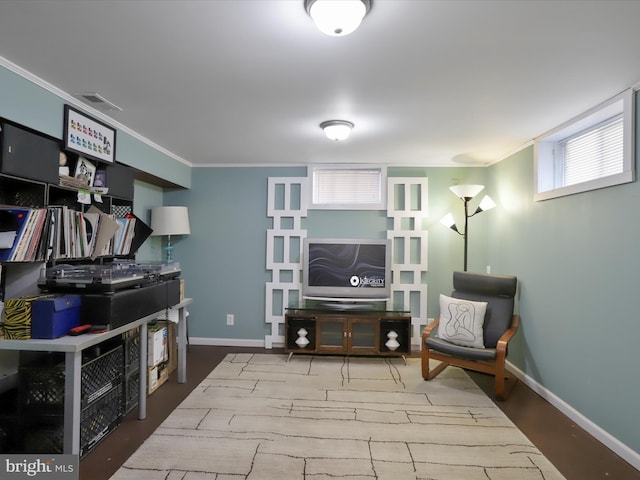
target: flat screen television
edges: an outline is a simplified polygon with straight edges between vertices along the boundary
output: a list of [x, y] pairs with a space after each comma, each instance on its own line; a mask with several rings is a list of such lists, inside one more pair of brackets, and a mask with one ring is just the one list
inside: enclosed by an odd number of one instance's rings
[[308, 239], [303, 240], [303, 275], [302, 294], [305, 299], [342, 302], [375, 301], [384, 301], [390, 298], [391, 290], [391, 240], [353, 239]]

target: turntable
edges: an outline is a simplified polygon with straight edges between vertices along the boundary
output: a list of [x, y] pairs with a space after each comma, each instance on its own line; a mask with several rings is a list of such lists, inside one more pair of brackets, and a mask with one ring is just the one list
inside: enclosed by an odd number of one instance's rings
[[44, 291], [59, 292], [70, 292], [80, 293], [78, 289], [88, 293], [112, 293], [124, 289], [150, 285], [179, 277], [181, 271], [179, 262], [166, 263], [158, 262], [151, 262], [137, 263], [133, 261], [124, 261], [118, 260], [106, 265], [78, 265], [62, 264], [51, 267], [43, 271], [38, 281], [39, 288]]
[[134, 264], [86, 265], [77, 265], [61, 264], [47, 269], [41, 275], [38, 281], [39, 289], [46, 291], [73, 291], [82, 290], [88, 292], [108, 293], [123, 289], [142, 285], [145, 280], [144, 270]]

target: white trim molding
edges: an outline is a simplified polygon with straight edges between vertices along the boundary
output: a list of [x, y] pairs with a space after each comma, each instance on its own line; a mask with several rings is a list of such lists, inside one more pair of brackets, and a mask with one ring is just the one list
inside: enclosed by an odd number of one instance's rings
[[514, 374], [517, 378], [548, 402], [586, 431], [592, 436], [635, 468], [640, 470], [640, 453], [636, 452], [579, 412], [574, 408], [563, 400], [510, 362], [507, 362], [508, 370]]

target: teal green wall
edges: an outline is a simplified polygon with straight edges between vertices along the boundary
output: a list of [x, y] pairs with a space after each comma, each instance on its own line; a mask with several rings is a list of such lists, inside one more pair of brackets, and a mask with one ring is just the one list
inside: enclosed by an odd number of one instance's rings
[[[0, 117], [7, 119], [59, 139], [63, 138], [64, 104], [69, 102], [48, 90], [29, 81], [5, 67], [0, 65]], [[132, 136], [128, 133], [118, 129], [116, 137], [116, 160], [151, 174], [157, 177], [167, 179], [180, 186], [189, 188], [191, 180], [191, 168], [177, 161], [164, 153], [154, 149]]]
[[[163, 188], [143, 182], [134, 181], [134, 208], [133, 213], [149, 226], [151, 221], [150, 214], [152, 207], [163, 206]], [[162, 249], [162, 237], [149, 237], [138, 250], [136, 257], [138, 261], [147, 260], [161, 260], [163, 252]]]
[[[269, 177], [306, 176], [305, 167], [237, 168], [196, 168], [191, 189], [164, 193], [164, 205], [188, 205], [192, 232], [189, 236], [174, 238], [174, 257], [181, 263], [187, 295], [196, 299], [190, 310], [190, 334], [194, 337], [243, 339], [261, 341], [270, 331], [264, 317], [265, 301], [265, 283], [272, 279], [266, 268], [266, 232], [271, 226], [271, 219], [267, 217], [266, 198]], [[396, 168], [388, 170], [390, 176], [419, 176], [428, 178], [428, 210], [421, 228], [428, 231], [428, 272], [425, 278], [429, 291], [428, 316], [437, 316], [437, 297], [440, 291], [450, 292], [452, 271], [463, 267], [463, 242], [461, 236], [439, 224], [440, 218], [450, 210], [460, 222], [463, 217], [463, 203], [447, 189], [453, 181], [479, 183], [486, 182], [487, 168], [420, 168]], [[309, 237], [329, 237], [386, 238], [386, 232], [391, 224], [384, 211], [329, 211], [309, 210], [302, 224]], [[485, 271], [486, 267], [486, 225], [491, 211], [470, 219], [469, 270]], [[235, 324], [232, 328], [226, 325], [226, 313], [235, 314]], [[493, 194], [487, 187], [486, 193]]]
[[[266, 233], [271, 224], [266, 207], [268, 176], [297, 176], [306, 175], [306, 168], [196, 168], [191, 189], [165, 193], [164, 205], [183, 205], [189, 208], [191, 235], [182, 237], [172, 237], [175, 260], [180, 262], [183, 272], [186, 295], [195, 299], [190, 311], [189, 335], [195, 337], [246, 339], [263, 340], [270, 330], [265, 322], [265, 283], [270, 280], [270, 274], [266, 269]], [[226, 325], [226, 313], [235, 314], [235, 324], [232, 328]]]
[[637, 300], [640, 259], [637, 253], [640, 234], [637, 211], [640, 199], [640, 183], [633, 183], [541, 202], [533, 202], [533, 151], [530, 147], [490, 168], [490, 175], [500, 207], [489, 223], [488, 257], [498, 271], [516, 274], [520, 281], [519, 303], [522, 325], [515, 349], [510, 349], [510, 360], [527, 374], [582, 414], [636, 451], [640, 451], [640, 429], [637, 412], [640, 384], [638, 380], [638, 339], [640, 335]]

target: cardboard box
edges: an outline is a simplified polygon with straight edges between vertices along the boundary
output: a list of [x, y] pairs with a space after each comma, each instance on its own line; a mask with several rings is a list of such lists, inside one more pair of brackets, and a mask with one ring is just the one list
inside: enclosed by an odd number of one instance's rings
[[32, 304], [31, 337], [39, 339], [52, 339], [61, 337], [67, 335], [70, 329], [79, 325], [81, 299], [81, 295], [62, 295], [35, 299]]
[[157, 324], [153, 326], [149, 326], [148, 333], [148, 350], [147, 363], [149, 367], [153, 367], [159, 365], [159, 364], [168, 360], [167, 327], [161, 324]]
[[166, 362], [152, 367], [148, 367], [148, 387], [147, 391], [149, 396], [168, 380], [169, 374], [168, 368], [168, 364]]
[[167, 360], [169, 373], [170, 374], [177, 369], [178, 358], [177, 337], [177, 325], [175, 322], [166, 320], [158, 320], [157, 324], [166, 326], [167, 330], [167, 348], [168, 356]]

